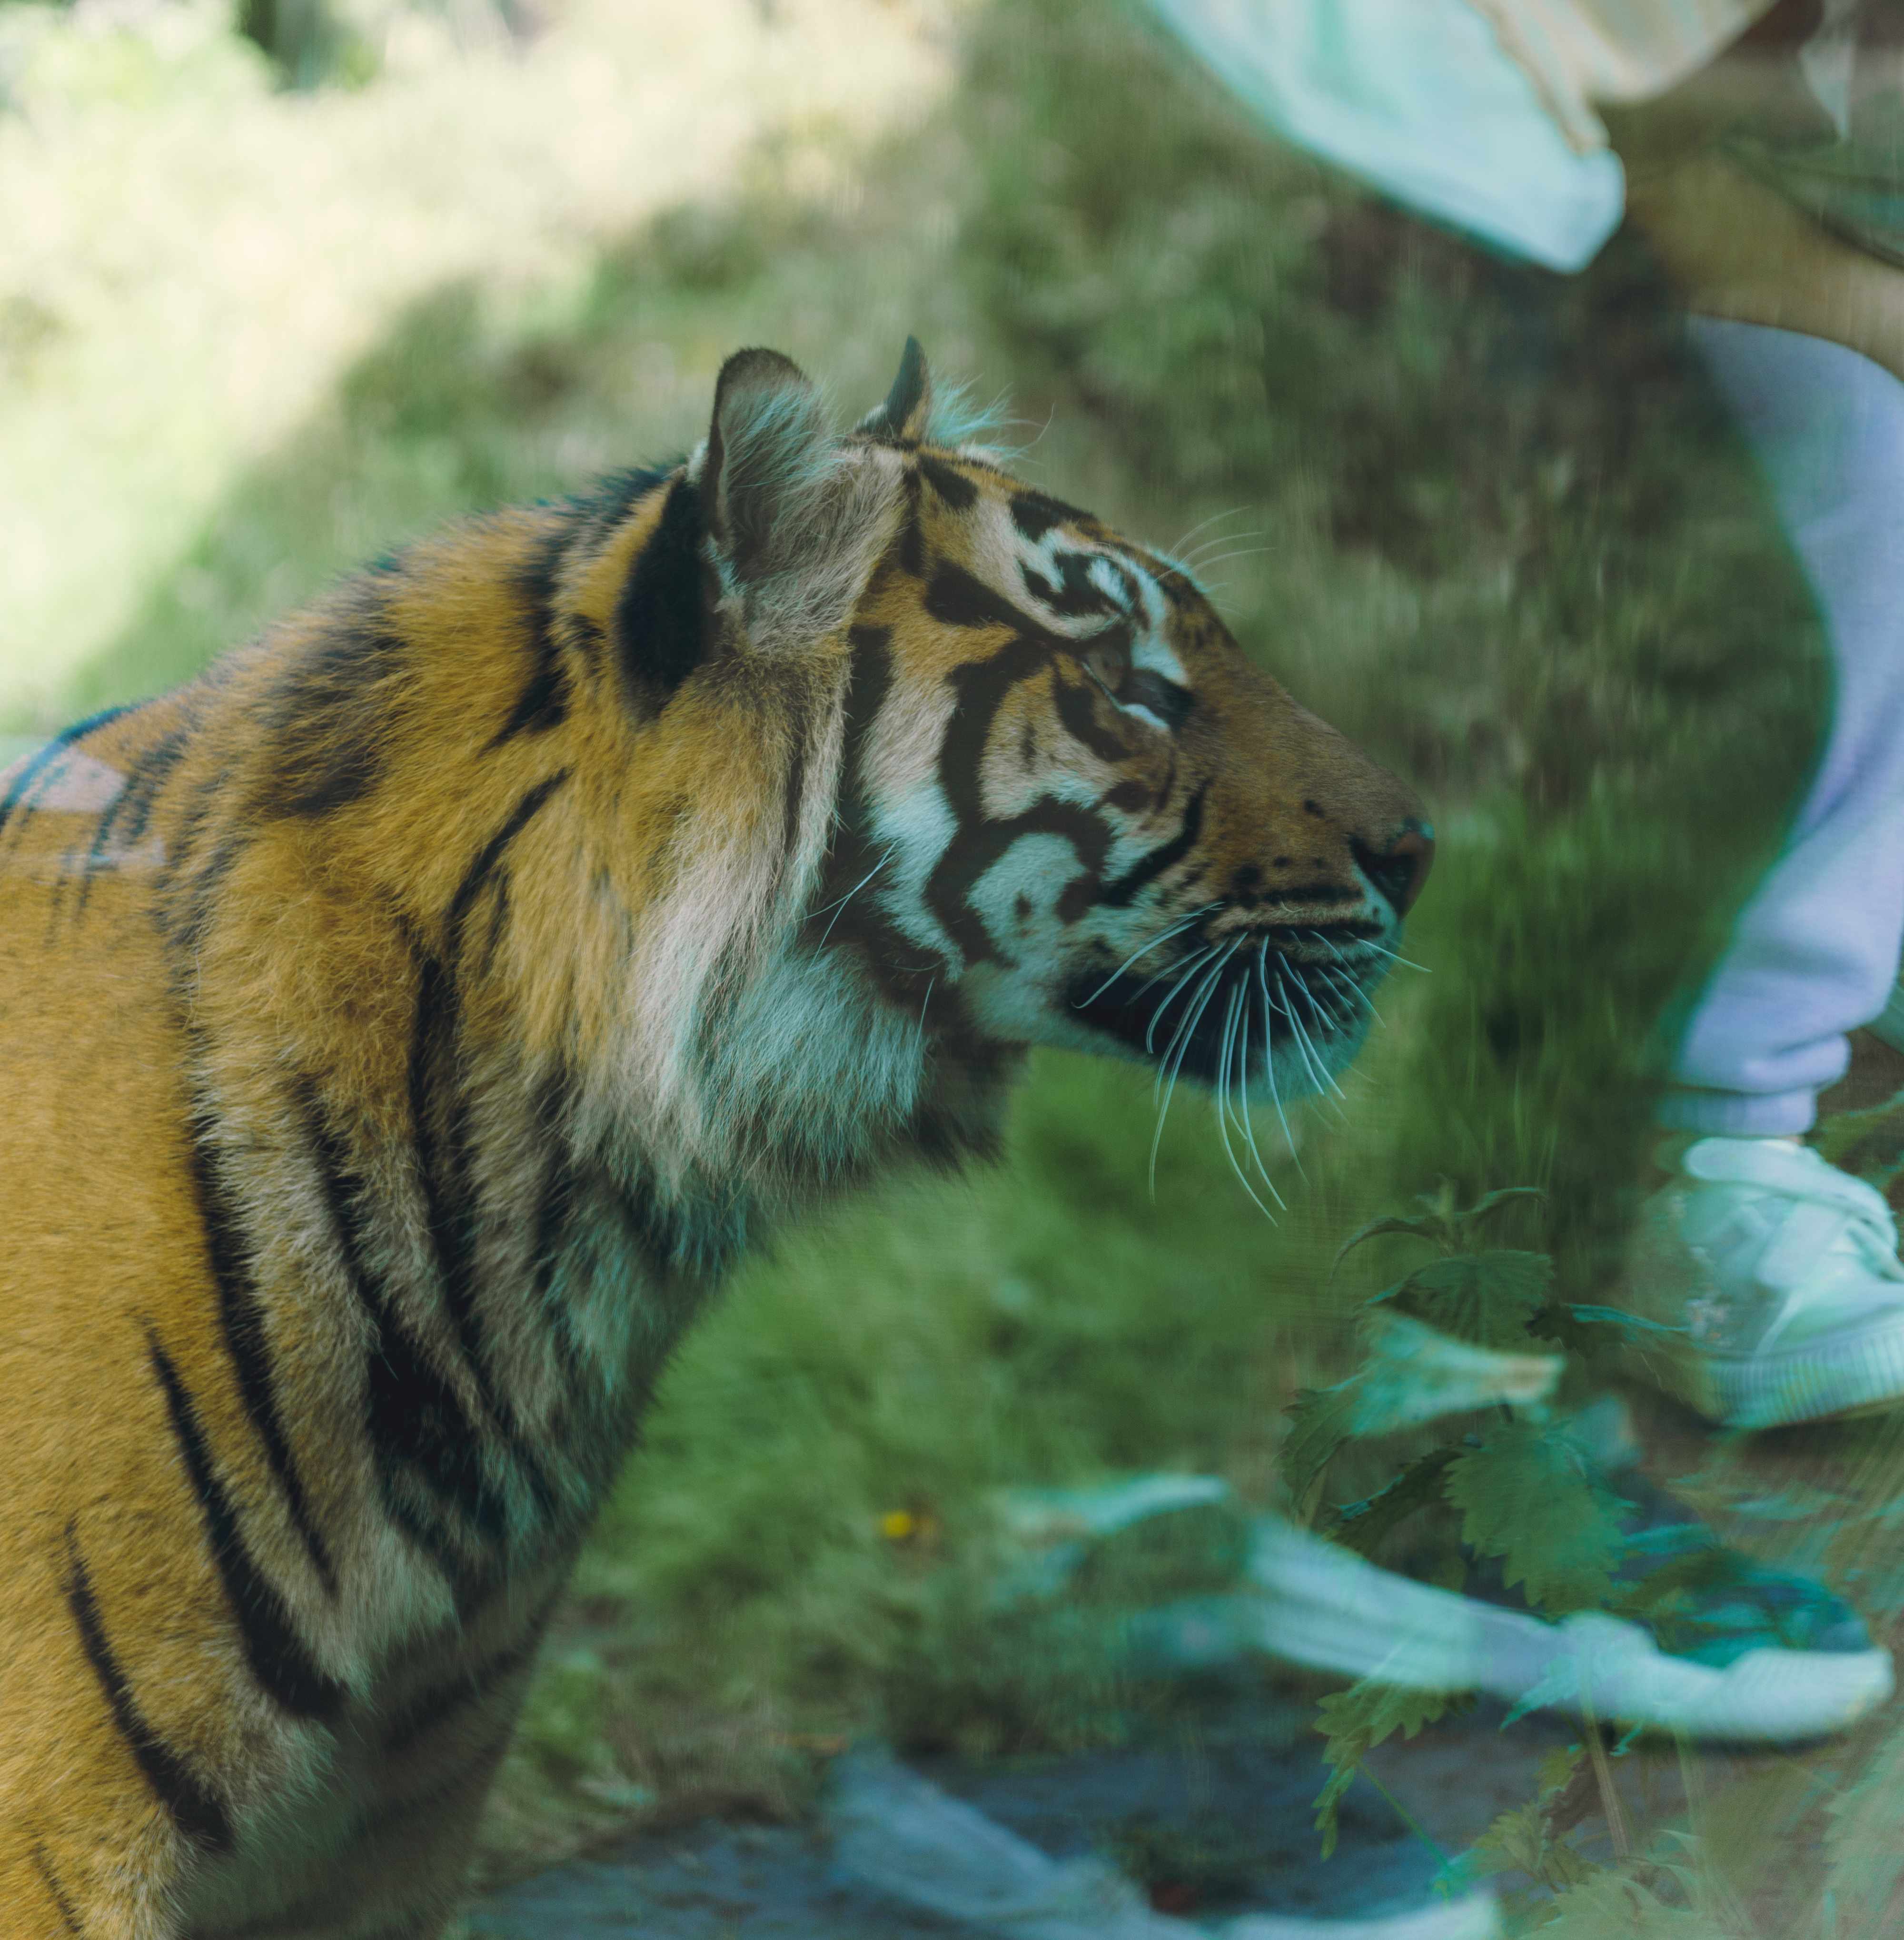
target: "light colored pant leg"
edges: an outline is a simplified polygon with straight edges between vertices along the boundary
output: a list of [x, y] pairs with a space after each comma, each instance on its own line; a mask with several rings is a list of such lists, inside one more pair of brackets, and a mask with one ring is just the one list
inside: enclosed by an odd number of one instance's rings
[[1659, 1115], [1664, 1124], [1708, 1133], [1774, 1135], [1802, 1132], [1814, 1122], [1816, 1094], [1843, 1075], [1849, 1060], [1845, 1033], [1877, 1017], [1894, 985], [1904, 941], [1904, 383], [1862, 355], [1817, 338], [1747, 324], [1695, 319], [1693, 337], [1765, 475], [1780, 519], [1817, 597], [1832, 655], [1835, 690], [1832, 724], [1821, 760], [1783, 851], [1740, 916], [1730, 947], [1704, 990], [1681, 1042]]

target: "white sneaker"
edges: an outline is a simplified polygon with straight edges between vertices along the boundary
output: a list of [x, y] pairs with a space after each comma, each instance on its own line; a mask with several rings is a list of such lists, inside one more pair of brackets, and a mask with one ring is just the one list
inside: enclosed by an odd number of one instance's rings
[[1832, 1417], [1904, 1402], [1904, 1276], [1896, 1222], [1882, 1194], [1803, 1146], [1784, 1139], [1711, 1136], [1695, 1140], [1673, 1159], [1670, 1145], [1661, 1154], [1680, 1176], [1646, 1201], [1631, 1248], [1625, 1304], [1633, 1311], [1669, 1330], [1637, 1350], [1650, 1374], [1712, 1420], [1732, 1428], [1760, 1428]]

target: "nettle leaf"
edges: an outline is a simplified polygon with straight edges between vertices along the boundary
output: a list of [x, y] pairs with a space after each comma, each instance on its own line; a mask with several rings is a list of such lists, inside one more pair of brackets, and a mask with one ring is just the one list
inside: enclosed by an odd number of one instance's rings
[[1323, 1532], [1341, 1545], [1365, 1557], [1372, 1556], [1387, 1536], [1410, 1516], [1442, 1499], [1446, 1470], [1463, 1451], [1458, 1446], [1439, 1447], [1422, 1456], [1372, 1497], [1339, 1506]]
[[1386, 1235], [1400, 1235], [1428, 1239], [1451, 1247], [1454, 1243], [1448, 1219], [1439, 1213], [1432, 1212], [1417, 1216], [1384, 1216], [1368, 1222], [1350, 1235], [1338, 1249], [1332, 1265], [1332, 1274], [1352, 1250], [1372, 1239]]
[[1448, 1499], [1462, 1511], [1463, 1539], [1480, 1555], [1503, 1559], [1506, 1584], [1524, 1583], [1529, 1599], [1555, 1615], [1603, 1606], [1613, 1594], [1611, 1573], [1622, 1548], [1616, 1499], [1590, 1475], [1581, 1453], [1558, 1433], [1535, 1422], [1513, 1420], [1494, 1429], [1480, 1446], [1461, 1454], [1448, 1469], [1445, 1488]]
[[1543, 1189], [1530, 1187], [1507, 1187], [1488, 1192], [1465, 1212], [1455, 1216], [1464, 1227], [1471, 1231], [1503, 1206], [1521, 1198], [1545, 1199]]
[[1323, 1856], [1332, 1856], [1337, 1841], [1338, 1808], [1367, 1752], [1399, 1730], [1410, 1739], [1464, 1700], [1463, 1694], [1421, 1691], [1362, 1680], [1342, 1691], [1322, 1698], [1317, 1728], [1325, 1737], [1324, 1760], [1334, 1768], [1317, 1801], [1316, 1829], [1323, 1835]]
[[1574, 1847], [1550, 1835], [1542, 1807], [1536, 1801], [1500, 1815], [1475, 1842], [1465, 1860], [1466, 1866], [1481, 1877], [1517, 1868], [1553, 1891], [1560, 1892], [1591, 1878], [1603, 1869], [1583, 1858]]
[[1544, 1940], [1724, 1940], [1724, 1931], [1698, 1910], [1670, 1905], [1640, 1881], [1610, 1868], [1601, 1868], [1561, 1894], [1553, 1904], [1552, 1916], [1536, 1930]]
[[1291, 1408], [1292, 1427], [1281, 1457], [1283, 1475], [1298, 1505], [1305, 1507], [1325, 1467], [1346, 1439], [1382, 1436], [1443, 1417], [1498, 1405], [1527, 1406], [1545, 1399], [1558, 1383], [1564, 1363], [1557, 1356], [1503, 1353], [1475, 1346], [1400, 1313], [1384, 1310], [1372, 1322], [1368, 1355], [1353, 1375], [1326, 1389], [1304, 1391]]
[[1427, 1239], [1450, 1253], [1470, 1250], [1481, 1226], [1502, 1206], [1521, 1198], [1545, 1198], [1542, 1188], [1512, 1186], [1491, 1191], [1467, 1209], [1457, 1207], [1453, 1182], [1444, 1178], [1434, 1191], [1417, 1195], [1414, 1203], [1422, 1209], [1414, 1214], [1383, 1216], [1358, 1228], [1338, 1249], [1333, 1265], [1338, 1267], [1350, 1252], [1371, 1239], [1390, 1234]]
[[1548, 1304], [1552, 1277], [1552, 1264], [1545, 1255], [1523, 1251], [1500, 1249], [1457, 1255], [1431, 1262], [1377, 1297], [1370, 1307], [1388, 1303], [1457, 1338], [1494, 1349], [1525, 1346], [1530, 1320]]
[[1352, 1380], [1324, 1389], [1301, 1389], [1286, 1412], [1291, 1425], [1279, 1454], [1280, 1472], [1299, 1512], [1306, 1513], [1315, 1488], [1330, 1460], [1354, 1432], [1352, 1424], [1358, 1399]]

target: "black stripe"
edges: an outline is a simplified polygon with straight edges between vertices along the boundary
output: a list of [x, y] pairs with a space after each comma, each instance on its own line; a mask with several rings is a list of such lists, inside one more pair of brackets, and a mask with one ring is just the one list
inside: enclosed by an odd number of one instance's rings
[[383, 778], [388, 748], [392, 690], [412, 649], [404, 636], [387, 624], [380, 602], [333, 620], [330, 630], [288, 666], [277, 682], [265, 731], [268, 779], [254, 792], [251, 809], [265, 817], [316, 818], [363, 798]]
[[121, 790], [102, 813], [85, 861], [78, 892], [75, 920], [84, 914], [94, 875], [108, 866], [107, 855], [116, 834], [127, 848], [139, 841], [147, 828], [154, 801], [189, 745], [190, 730], [182, 728], [169, 734], [133, 761]]
[[867, 746], [892, 691], [893, 674], [890, 629], [880, 625], [858, 625], [848, 633], [852, 653], [844, 703], [844, 729], [841, 783], [828, 854], [803, 929], [803, 939], [811, 947], [853, 947], [895, 1007], [917, 1012], [929, 984], [944, 990], [949, 966], [941, 953], [908, 938], [892, 924], [876, 900], [884, 847], [870, 835], [873, 807], [867, 760]]
[[1117, 697], [1127, 705], [1145, 706], [1173, 731], [1177, 731], [1194, 709], [1196, 700], [1191, 691], [1148, 668], [1134, 668], [1127, 676]]
[[557, 770], [526, 792], [505, 823], [490, 838], [465, 873], [451, 902], [446, 921], [447, 935], [447, 953], [453, 962], [456, 958], [462, 923], [487, 878], [508, 847], [569, 776], [567, 769]]
[[182, 1836], [217, 1853], [230, 1853], [234, 1844], [233, 1829], [224, 1804], [196, 1777], [178, 1754], [155, 1732], [141, 1713], [132, 1695], [128, 1681], [106, 1639], [89, 1573], [78, 1550], [74, 1527], [69, 1522], [65, 1534], [69, 1569], [64, 1593], [84, 1652], [99, 1683], [117, 1729], [157, 1798]]
[[338, 1587], [334, 1562], [313, 1515], [285, 1432], [271, 1366], [264, 1319], [237, 1214], [220, 1173], [218, 1160], [206, 1134], [200, 1129], [191, 1139], [189, 1160], [210, 1268], [216, 1288], [222, 1333], [246, 1411], [285, 1497], [288, 1513], [326, 1594], [334, 1598]]
[[30, 1857], [69, 1933], [84, 1940], [84, 1929], [75, 1908], [45, 1853], [43, 1846], [36, 1841], [30, 1849]]
[[1097, 613], [1115, 614], [1119, 611], [1118, 602], [1096, 583], [1091, 575], [1091, 567], [1100, 555], [1067, 551], [1057, 555], [1053, 562], [1059, 578], [1057, 584], [1021, 560], [1019, 565], [1020, 577], [1033, 596], [1057, 614], [1074, 618]]
[[532, 1305], [550, 1321], [559, 1350], [572, 1377], [581, 1372], [581, 1354], [568, 1309], [553, 1301], [554, 1277], [561, 1258], [562, 1244], [581, 1190], [581, 1182], [567, 1141], [572, 1086], [567, 1072], [558, 1067], [545, 1080], [535, 1102], [533, 1121], [536, 1139], [552, 1155], [534, 1220], [529, 1258], [533, 1268]]
[[[488, 1411], [497, 1420], [545, 1514], [554, 1512], [557, 1502], [546, 1475], [522, 1435], [506, 1402], [494, 1387], [478, 1313], [476, 1245], [480, 1210], [471, 1176], [469, 1113], [466, 1095], [455, 1080], [459, 1002], [450, 965], [459, 953], [462, 926], [471, 905], [512, 842], [567, 777], [560, 770], [530, 789], [471, 865], [453, 898], [447, 920], [448, 962], [426, 953], [420, 966], [418, 998], [408, 1072], [413, 1131], [428, 1223], [437, 1251], [441, 1292], [456, 1338]], [[432, 1093], [447, 1095], [439, 1164]], [[447, 1072], [449, 1083], [436, 1082], [439, 1067]]]
[[511, 899], [511, 880], [505, 872], [496, 877], [490, 919], [478, 968], [478, 978], [487, 978], [492, 972], [510, 913]]
[[566, 718], [569, 687], [557, 635], [557, 593], [569, 532], [564, 527], [548, 535], [531, 562], [515, 576], [514, 587], [523, 603], [532, 666], [529, 679], [511, 715], [488, 745], [493, 750], [520, 734], [542, 734], [558, 725]]
[[1201, 833], [1207, 782], [1198, 789], [1187, 805], [1179, 835], [1143, 859], [1122, 877], [1106, 885], [1101, 901], [1111, 907], [1127, 906], [1144, 886], [1181, 861], [1195, 846]]
[[[462, 1353], [470, 1368], [486, 1407], [494, 1412], [479, 1323], [474, 1311], [476, 1230], [481, 1212], [470, 1182], [468, 1100], [456, 1081], [459, 1002], [451, 972], [441, 958], [427, 953], [421, 962], [409, 1068], [409, 1092], [417, 1173], [425, 1200], [426, 1222], [436, 1258], [439, 1287]], [[432, 1095], [444, 1097], [441, 1142]], [[437, 1080], [440, 1066], [448, 1082]]]
[[1080, 874], [1061, 894], [1057, 912], [1063, 920], [1075, 920], [1096, 892], [1110, 839], [1108, 826], [1093, 812], [1048, 795], [1015, 816], [995, 820], [984, 810], [981, 775], [999, 711], [1013, 687], [1036, 676], [1050, 663], [1048, 649], [1036, 639], [1022, 634], [984, 660], [965, 663], [946, 677], [958, 695], [956, 707], [938, 753], [939, 784], [954, 820], [954, 832], [928, 880], [924, 895], [928, 907], [971, 964], [1003, 960], [970, 896], [980, 880], [1018, 841], [1030, 835], [1051, 833], [1070, 843], [1079, 856]]
[[965, 511], [978, 502], [978, 487], [944, 462], [922, 454], [918, 461], [919, 471], [933, 489], [937, 496], [954, 510]]
[[[473, 1184], [468, 1100], [456, 1077], [459, 1001], [453, 975], [467, 914], [510, 846], [567, 777], [566, 770], [557, 771], [529, 790], [471, 864], [453, 898], [445, 921], [447, 960], [423, 950], [419, 956], [417, 1003], [408, 1068], [412, 1137], [444, 1307], [481, 1401], [546, 1521], [557, 1519], [561, 1504], [547, 1471], [491, 1374], [478, 1303], [477, 1240], [481, 1211]], [[444, 1098], [440, 1158], [435, 1096]]]
[[898, 543], [898, 560], [901, 569], [914, 579], [924, 577], [926, 551], [922, 517], [922, 486], [917, 471], [908, 467], [904, 475], [905, 507]]
[[874, 724], [888, 701], [893, 678], [891, 629], [877, 625], [854, 625], [847, 636], [852, 651], [844, 706], [846, 787], [861, 804], [871, 804], [866, 792], [865, 748]]
[[366, 1380], [367, 1433], [377, 1462], [384, 1507], [393, 1521], [436, 1563], [462, 1596], [473, 1592], [480, 1579], [453, 1533], [419, 1516], [398, 1492], [402, 1475], [413, 1471], [436, 1499], [458, 1509], [484, 1537], [499, 1538], [506, 1524], [505, 1505], [483, 1472], [477, 1430], [452, 1386], [433, 1365], [401, 1319], [368, 1261], [368, 1231], [362, 1208], [362, 1182], [309, 1079], [301, 1081], [296, 1094], [319, 1181], [354, 1295], [373, 1328]]
[[1009, 513], [1014, 526], [1030, 543], [1037, 544], [1057, 524], [1094, 523], [1091, 515], [1035, 490], [1024, 489], [1014, 494], [1009, 502]]
[[648, 706], [660, 707], [673, 694], [706, 657], [708, 610], [712, 603], [700, 549], [704, 528], [699, 492], [685, 477], [674, 482], [659, 519], [635, 561], [615, 603], [612, 627], [619, 662], [631, 697]]
[[[443, 1295], [461, 1349], [477, 1380], [484, 1403], [511, 1440], [521, 1444], [511, 1411], [493, 1386], [475, 1301], [477, 1292], [475, 1245], [480, 1214], [470, 1176], [468, 1108], [462, 1088], [453, 1082], [459, 1005], [451, 968], [460, 954], [462, 929], [470, 909], [512, 843], [567, 777], [566, 770], [557, 771], [529, 790], [471, 862], [452, 900], [446, 920], [447, 961], [426, 954], [420, 967], [418, 1001], [408, 1074], [413, 1128], [429, 1225], [436, 1246]], [[451, 1072], [442, 1164], [436, 1163], [430, 1099], [435, 1066], [447, 1065]], [[546, 1475], [525, 1444], [514, 1451], [546, 1513], [556, 1505]]]
[[240, 831], [229, 831], [218, 838], [209, 858], [190, 883], [183, 920], [172, 933], [182, 959], [194, 959], [211, 926], [215, 899], [246, 846], [246, 837]]
[[29, 819], [32, 807], [26, 798], [46, 770], [88, 734], [133, 709], [125, 706], [105, 709], [61, 731], [29, 758], [0, 799], [0, 831], [4, 831], [10, 819], [25, 803]]
[[282, 1710], [297, 1718], [330, 1723], [340, 1714], [349, 1694], [345, 1687], [321, 1671], [299, 1636], [282, 1597], [258, 1566], [244, 1539], [234, 1504], [215, 1472], [195, 1405], [149, 1323], [147, 1336], [152, 1365], [165, 1396], [173, 1432], [204, 1520], [208, 1541], [255, 1679]]
[[224, 778], [221, 769], [190, 790], [168, 835], [166, 855], [159, 875], [155, 918], [162, 934], [178, 948], [175, 952], [175, 981], [188, 971], [195, 975], [194, 958], [202, 937], [206, 914], [191, 894], [188, 872], [198, 865], [199, 850], [220, 800], [219, 785]]
[[963, 627], [1004, 627], [1020, 635], [1049, 640], [1052, 637], [1031, 615], [1009, 602], [993, 588], [963, 567], [947, 563], [936, 568], [928, 584], [924, 604], [929, 616], [942, 624]]
[[792, 868], [798, 846], [800, 815], [802, 806], [807, 761], [807, 724], [804, 719], [796, 716], [795, 746], [783, 785], [783, 873]]
[[545, 1625], [560, 1595], [552, 1594], [529, 1619], [526, 1633], [515, 1644], [409, 1701], [386, 1724], [381, 1746], [385, 1756], [398, 1757], [412, 1749], [417, 1740], [465, 1706], [478, 1704], [532, 1660], [539, 1646]]
[[1100, 724], [1095, 712], [1094, 689], [1085, 683], [1072, 683], [1059, 673], [1054, 673], [1054, 705], [1060, 724], [1076, 739], [1106, 762], [1116, 763], [1129, 758], [1130, 746], [1123, 738]]
[[584, 518], [588, 536], [599, 539], [621, 524], [640, 501], [670, 482], [686, 462], [685, 455], [663, 465], [628, 469], [606, 476], [587, 492], [572, 495], [562, 502], [564, 508]]

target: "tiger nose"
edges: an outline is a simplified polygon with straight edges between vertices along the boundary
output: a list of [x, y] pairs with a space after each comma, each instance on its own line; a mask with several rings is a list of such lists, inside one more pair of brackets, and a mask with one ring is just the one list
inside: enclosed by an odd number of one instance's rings
[[1403, 823], [1401, 833], [1384, 850], [1357, 839], [1351, 843], [1356, 862], [1376, 889], [1390, 902], [1398, 917], [1405, 916], [1417, 898], [1430, 873], [1436, 848], [1433, 826], [1421, 817], [1411, 816]]

